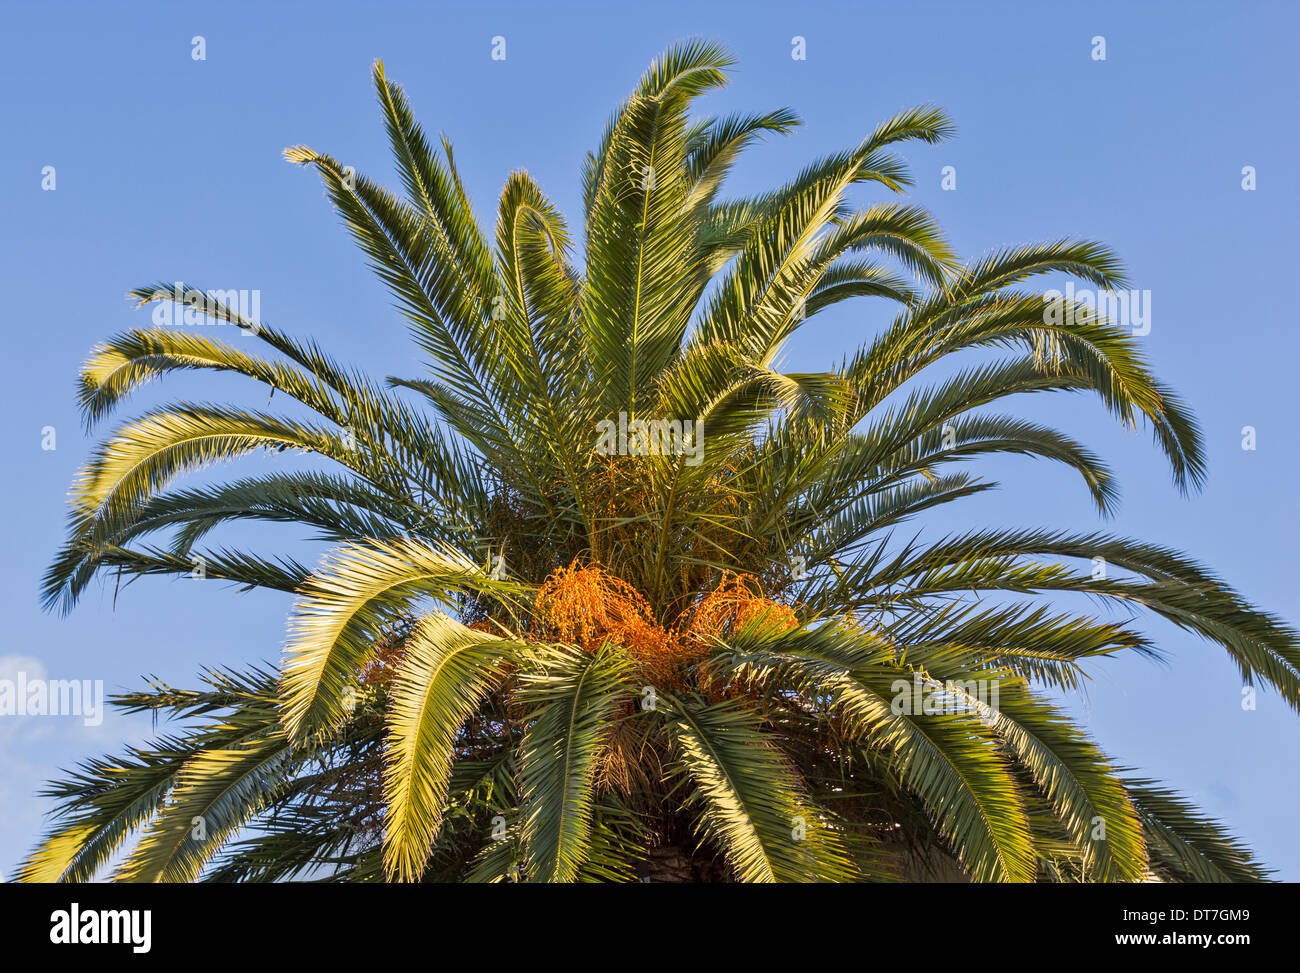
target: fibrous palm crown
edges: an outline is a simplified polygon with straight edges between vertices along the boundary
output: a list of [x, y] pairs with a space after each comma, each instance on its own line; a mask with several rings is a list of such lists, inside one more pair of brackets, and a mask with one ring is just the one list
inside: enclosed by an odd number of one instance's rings
[[[290, 637], [278, 667], [208, 670], [198, 691], [152, 682], [117, 705], [182, 719], [183, 729], [119, 756], [87, 762], [49, 790], [60, 801], [50, 834], [23, 866], [26, 879], [86, 879], [107, 866], [122, 880], [631, 879], [675, 848], [688, 876], [752, 881], [890, 879], [945, 869], [978, 880], [1253, 880], [1265, 874], [1248, 850], [1174, 793], [1120, 769], [1054, 701], [1114, 653], [1161, 654], [1126, 613], [1108, 619], [1043, 602], [1077, 592], [1122, 609], [1140, 606], [1225, 649], [1242, 674], [1300, 705], [1297, 635], [1176, 550], [1101, 533], [976, 528], [926, 541], [896, 529], [906, 519], [993, 487], [956, 464], [995, 452], [1049, 458], [1077, 471], [1103, 515], [1117, 502], [1112, 473], [1092, 451], [1055, 429], [987, 407], [1019, 392], [1093, 392], [1124, 427], [1148, 426], [1183, 491], [1204, 479], [1203, 447], [1190, 411], [1153, 376], [1131, 333], [1081, 301], [1049, 302], [1024, 282], [1057, 273], [1106, 290], [1125, 283], [1118, 261], [1101, 244], [1064, 240], [959, 260], [925, 210], [893, 201], [854, 208], [855, 186], [900, 193], [909, 182], [897, 145], [951, 134], [942, 110], [913, 108], [762, 196], [726, 200], [720, 186], [743, 149], [798, 124], [793, 112], [695, 118], [693, 101], [724, 84], [731, 58], [716, 45], [691, 41], [663, 54], [614, 115], [583, 171], [582, 241], [525, 171], [508, 176], [491, 240], [476, 222], [448, 141], [433, 146], [380, 64], [373, 74], [403, 193], [393, 193], [316, 150], [291, 148], [287, 159], [315, 169], [348, 229], [392, 294], [429, 366], [425, 377], [373, 382], [306, 342], [218, 302], [197, 307], [256, 336], [227, 344], [183, 326], [127, 331], [98, 347], [80, 374], [80, 405], [93, 424], [145, 383], [184, 368], [236, 372], [298, 404], [291, 414], [182, 401], [125, 423], [96, 449], [74, 485], [69, 540], [46, 576], [47, 604], [68, 609], [94, 577], [191, 574], [291, 595]], [[892, 306], [892, 321], [824, 372], [781, 372], [782, 349], [822, 311], [857, 297]], [[212, 529], [234, 521], [300, 523], [334, 546], [314, 569], [287, 557], [199, 546]], [[270, 450], [275, 472], [187, 490], [171, 485], [182, 473]], [[141, 304], [204, 295], [189, 283], [140, 287]], [[935, 380], [923, 374], [965, 352], [984, 357]]]

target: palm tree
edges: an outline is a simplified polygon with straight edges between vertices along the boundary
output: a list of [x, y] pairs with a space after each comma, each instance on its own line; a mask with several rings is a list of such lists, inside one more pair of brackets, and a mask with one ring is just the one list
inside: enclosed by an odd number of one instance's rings
[[[379, 63], [373, 76], [404, 192], [398, 196], [305, 146], [285, 156], [317, 171], [346, 225], [390, 290], [428, 362], [429, 376], [378, 383], [196, 288], [154, 285], [132, 292], [142, 304], [176, 300], [256, 335], [265, 358], [179, 327], [128, 331], [98, 347], [80, 374], [80, 406], [93, 424], [148, 381], [183, 368], [238, 372], [297, 404], [286, 414], [182, 401], [127, 422], [96, 449], [73, 488], [69, 539], [45, 577], [46, 606], [69, 610], [94, 577], [191, 574], [294, 595], [288, 642], [280, 667], [206, 671], [196, 691], [153, 682], [115, 705], [179, 719], [182, 727], [148, 746], [83, 764], [47, 791], [59, 801], [51, 832], [22, 867], [27, 880], [86, 880], [112, 862], [120, 880], [616, 880], [642, 878], [764, 881], [961, 877], [976, 880], [1256, 880], [1266, 873], [1244, 846], [1174, 793], [1116, 767], [1050, 697], [1079, 688], [1095, 661], [1125, 652], [1161, 655], [1128, 615], [1106, 619], [1040, 601], [1058, 592], [1151, 611], [1223, 647], [1242, 672], [1300, 706], [1297, 634], [1176, 550], [1101, 533], [976, 529], [924, 543], [895, 532], [903, 520], [994, 487], [952, 464], [988, 453], [1018, 453], [1061, 462], [1079, 473], [1102, 515], [1116, 505], [1113, 474], [1096, 454], [1057, 430], [983, 406], [1021, 392], [1092, 391], [1124, 426], [1149, 425], [1181, 491], [1198, 487], [1206, 473], [1201, 440], [1191, 412], [1154, 377], [1128, 331], [1082, 304], [1016, 288], [1036, 275], [1065, 274], [1106, 290], [1125, 281], [1106, 247], [1066, 239], [960, 261], [926, 211], [892, 201], [856, 210], [848, 194], [864, 182], [898, 193], [910, 182], [895, 145], [949, 137], [945, 113], [926, 106], [893, 116], [855, 147], [812, 163], [786, 184], [755, 198], [723, 199], [719, 188], [743, 148], [798, 124], [793, 112], [692, 118], [693, 99], [724, 84], [731, 57], [712, 43], [677, 45], [653, 64], [585, 160], [582, 259], [563, 218], [524, 171], [507, 178], [491, 242], [475, 221], [448, 142], [434, 148]], [[779, 371], [781, 351], [808, 319], [843, 300], [866, 297], [892, 303], [893, 322], [839, 363], [817, 374]], [[301, 523], [335, 546], [314, 570], [284, 556], [196, 547], [218, 525], [241, 520]], [[309, 466], [185, 490], [170, 487], [178, 475], [260, 451], [317, 456]], [[921, 374], [953, 356], [992, 349], [1001, 356], [924, 386]]]

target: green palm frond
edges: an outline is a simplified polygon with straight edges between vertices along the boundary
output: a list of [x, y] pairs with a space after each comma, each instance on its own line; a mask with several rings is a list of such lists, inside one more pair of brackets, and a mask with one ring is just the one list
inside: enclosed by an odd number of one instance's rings
[[273, 730], [264, 737], [236, 748], [200, 751], [182, 766], [166, 804], [160, 809], [117, 875], [119, 880], [133, 882], [194, 881], [208, 860], [248, 817], [265, 807], [280, 786], [289, 758], [288, 739], [281, 731]]
[[1152, 870], [1163, 880], [1202, 882], [1252, 882], [1266, 880], [1269, 874], [1244, 844], [1229, 834], [1222, 825], [1200, 813], [1184, 798], [1148, 780], [1126, 779], [1124, 784], [1148, 834], [1148, 843], [1152, 850]]
[[802, 796], [794, 773], [758, 728], [757, 714], [736, 701], [708, 705], [702, 701], [668, 697], [665, 701], [666, 725], [684, 774], [696, 789], [693, 797], [701, 806], [699, 827], [702, 837], [719, 847], [742, 881], [837, 881], [851, 877], [853, 869], [839, 839], [822, 815]]
[[520, 776], [522, 794], [521, 821], [527, 856], [527, 874], [531, 881], [571, 881], [580, 873], [592, 843], [596, 764], [604, 737], [622, 698], [626, 698], [630, 660], [611, 646], [591, 656], [580, 652], [549, 652], [536, 662], [541, 664], [521, 678], [520, 705], [537, 708], [521, 745]]
[[384, 775], [388, 813], [385, 823], [384, 862], [388, 875], [407, 882], [420, 876], [441, 822], [456, 738], [462, 724], [471, 716], [500, 674], [498, 668], [511, 643], [498, 637], [475, 633], [446, 616], [424, 616], [406, 644], [406, 653], [393, 686], [393, 702], [388, 714], [388, 760]]
[[318, 724], [327, 725], [341, 718], [344, 691], [372, 649], [371, 640], [380, 628], [393, 622], [404, 608], [420, 597], [432, 597], [447, 602], [457, 593], [492, 593], [506, 598], [524, 591], [518, 584], [493, 580], [479, 566], [451, 550], [408, 539], [352, 545], [335, 553], [303, 586], [293, 616], [286, 656], [284, 701], [286, 725], [293, 737], [300, 738]]
[[794, 683], [807, 693], [818, 693], [846, 720], [852, 734], [891, 756], [898, 779], [925, 803], [959, 859], [976, 880], [1025, 881], [1032, 877], [1032, 847], [1029, 830], [1010, 770], [989, 728], [975, 715], [962, 712], [900, 712], [892, 702], [900, 690], [910, 686], [914, 673], [893, 664], [893, 656], [879, 641], [827, 626], [763, 642], [755, 658], [742, 654], [736, 661], [743, 677]]

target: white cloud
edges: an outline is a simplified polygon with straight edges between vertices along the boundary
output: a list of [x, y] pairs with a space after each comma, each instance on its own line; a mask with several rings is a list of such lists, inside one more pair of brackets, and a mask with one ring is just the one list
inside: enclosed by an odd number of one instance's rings
[[22, 675], [29, 681], [47, 678], [48, 673], [42, 662], [34, 657], [15, 654], [0, 656], [0, 680], [9, 680], [17, 682]]

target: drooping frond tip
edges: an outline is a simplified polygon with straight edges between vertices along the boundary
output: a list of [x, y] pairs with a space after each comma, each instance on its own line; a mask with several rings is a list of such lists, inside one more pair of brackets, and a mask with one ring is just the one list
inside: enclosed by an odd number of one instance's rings
[[310, 164], [318, 159], [319, 155], [309, 147], [304, 145], [287, 146], [282, 152], [283, 159], [292, 164], [303, 165]]

